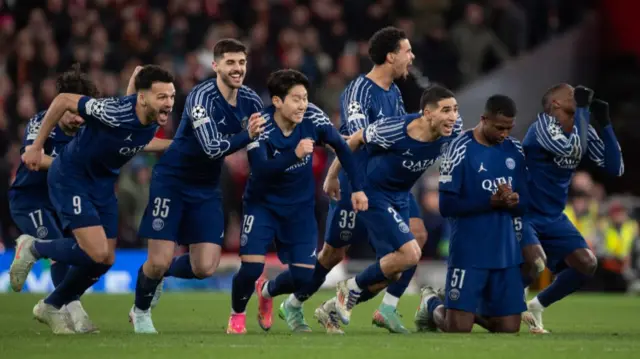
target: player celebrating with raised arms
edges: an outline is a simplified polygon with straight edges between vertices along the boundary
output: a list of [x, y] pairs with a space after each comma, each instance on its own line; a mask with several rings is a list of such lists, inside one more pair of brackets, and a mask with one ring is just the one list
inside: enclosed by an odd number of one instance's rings
[[[135, 303], [129, 314], [136, 333], [156, 333], [151, 316], [151, 306], [154, 295], [162, 291], [162, 280], [166, 276], [188, 279], [203, 279], [211, 276], [218, 266], [224, 237], [224, 217], [222, 207], [222, 196], [219, 184], [221, 172], [225, 157], [243, 148], [263, 130], [264, 121], [258, 114], [263, 105], [258, 95], [251, 89], [242, 85], [247, 68], [247, 51], [245, 45], [235, 39], [224, 39], [217, 42], [213, 49], [214, 59], [213, 68], [217, 76], [194, 87], [187, 97], [181, 121], [173, 143], [154, 168], [151, 184], [148, 205], [140, 226], [139, 236], [148, 239], [148, 259], [139, 269], [136, 287]], [[189, 245], [189, 253], [173, 258], [176, 244]]]
[[[339, 318], [347, 325], [350, 321], [350, 315], [364, 289], [376, 287], [382, 289], [390, 282], [397, 281], [405, 270], [416, 266], [421, 257], [421, 247], [411, 232], [408, 223], [410, 216], [411, 188], [427, 169], [436, 162], [447, 145], [462, 130], [462, 120], [458, 114], [458, 106], [453, 93], [444, 87], [434, 85], [425, 90], [421, 98], [421, 113], [379, 120], [354, 134], [349, 140], [349, 144], [352, 149], [364, 145], [368, 155], [365, 168], [366, 180], [365, 192], [370, 202], [368, 211], [358, 214], [368, 230], [370, 241], [376, 252], [378, 260], [354, 278], [338, 283], [336, 307]], [[339, 169], [339, 166], [330, 168], [327, 178], [336, 178]], [[331, 319], [322, 317], [316, 313], [321, 321]], [[383, 315], [385, 311], [379, 311], [378, 315]]]
[[522, 216], [526, 212], [528, 195], [525, 159], [520, 143], [508, 135], [515, 124], [516, 106], [511, 98], [501, 95], [494, 95], [487, 100], [481, 121], [473, 130], [464, 132], [450, 144], [440, 168], [440, 212], [452, 225], [444, 306], [432, 287], [423, 288], [420, 306], [416, 314], [418, 329], [441, 330], [447, 332], [471, 332], [477, 314], [487, 318], [487, 329], [494, 332], [519, 332], [521, 314], [525, 309], [520, 268], [522, 261], [521, 251], [516, 232], [522, 230]]
[[[251, 171], [244, 197], [244, 217], [242, 228], [240, 256], [243, 261], [239, 272], [234, 276], [232, 294], [232, 313], [229, 319], [227, 333], [242, 334], [246, 332], [245, 308], [255, 288], [259, 299], [258, 324], [265, 330], [269, 330], [272, 323], [272, 297], [300, 290], [310, 280], [314, 267], [318, 230], [315, 215], [315, 182], [312, 169], [312, 156], [314, 145], [328, 144], [335, 150], [338, 157], [344, 164], [353, 189], [352, 204], [357, 211], [367, 210], [367, 198], [361, 190], [363, 181], [362, 174], [358, 172], [350, 149], [324, 112], [308, 101], [309, 80], [296, 70], [280, 70], [271, 74], [267, 84], [273, 104], [261, 113], [268, 122], [262, 135], [247, 147]], [[291, 295], [280, 306], [279, 314], [293, 332], [311, 331], [304, 319], [302, 308], [302, 298]], [[288, 270], [282, 273], [272, 281], [258, 280], [263, 272], [266, 253], [274, 238], [277, 242], [278, 254], [281, 261], [289, 266]]]
[[23, 154], [23, 161], [30, 170], [39, 170], [44, 160], [44, 146], [48, 138], [67, 111], [79, 114], [85, 122], [85, 126], [54, 160], [48, 172], [49, 195], [64, 228], [72, 230], [74, 237], [44, 241], [25, 235], [18, 238], [15, 256], [10, 271], [10, 279], [13, 290], [20, 291], [33, 264], [40, 258], [47, 258], [72, 266], [63, 280], [48, 297], [34, 308], [35, 317], [50, 326], [54, 333], [72, 333], [73, 329], [68, 327], [67, 313], [61, 308], [81, 295], [109, 270], [115, 259], [115, 248], [118, 224], [118, 209], [114, 188], [120, 169], [137, 153], [145, 148], [153, 139], [159, 124], [163, 126], [167, 122], [174, 103], [175, 93], [172, 74], [157, 66], [149, 65], [142, 68], [135, 78], [136, 94], [119, 98], [97, 99], [76, 94], [62, 93], [55, 98], [43, 118], [38, 134], [33, 143]]
[[[528, 312], [522, 316], [532, 333], [544, 333], [542, 314], [544, 308], [578, 290], [594, 273], [597, 267], [597, 260], [585, 240], [563, 212], [566, 206], [571, 179], [583, 158], [587, 158], [610, 175], [622, 176], [624, 169], [621, 151], [610, 122], [608, 103], [597, 99], [592, 101], [593, 91], [584, 87], [573, 87], [567, 84], [559, 84], [549, 89], [543, 97], [542, 103], [544, 110], [530, 127], [523, 141], [523, 145], [530, 174], [531, 209], [524, 226], [522, 243], [524, 254], [538, 255], [540, 265], [538, 269], [543, 271], [545, 254], [548, 259], [547, 266], [557, 276], [552, 284], [541, 292], [528, 303]], [[600, 125], [600, 138], [597, 131], [589, 124], [590, 116]]]
[[[348, 84], [341, 96], [341, 134], [350, 136], [381, 118], [401, 116], [406, 114], [401, 94], [393, 80], [405, 77], [409, 74], [409, 67], [415, 57], [409, 40], [402, 30], [392, 27], [386, 27], [376, 32], [369, 40], [369, 56], [374, 64], [373, 68], [366, 74], [361, 75]], [[350, 197], [351, 189], [343, 171], [340, 175], [340, 181], [333, 179], [324, 183], [325, 192], [341, 194], [330, 205], [324, 244], [314, 270], [313, 281], [319, 289], [330, 270], [345, 258], [349, 246], [357, 241], [367, 241], [367, 228], [351, 208]], [[399, 281], [393, 283], [388, 289], [378, 309], [374, 312], [373, 319], [375, 324], [396, 333], [408, 333], [395, 309], [402, 295], [408, 286], [417, 268], [409, 268]], [[410, 200], [409, 228], [421, 247], [426, 243], [427, 235], [418, 205], [412, 194]], [[335, 300], [331, 299], [323, 304], [315, 313], [322, 317], [335, 317]], [[364, 302], [374, 297], [382, 288], [365, 288], [358, 302]], [[355, 154], [359, 166], [365, 166], [367, 151], [358, 150]], [[331, 332], [339, 323], [335, 320], [327, 329]]]

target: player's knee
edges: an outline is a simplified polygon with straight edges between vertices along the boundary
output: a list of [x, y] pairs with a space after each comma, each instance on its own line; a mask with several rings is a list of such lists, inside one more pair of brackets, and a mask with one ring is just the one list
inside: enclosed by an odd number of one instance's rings
[[212, 276], [216, 269], [213, 263], [199, 264], [195, 266], [194, 267], [192, 262], [192, 264], [193, 272], [197, 279], [204, 279]]
[[411, 227], [411, 233], [412, 233], [420, 248], [423, 248], [427, 241], [428, 237], [428, 233], [425, 228], [421, 221], [418, 221], [419, 225], [414, 223]]
[[409, 268], [418, 264], [422, 256], [422, 252], [421, 248], [418, 243], [414, 240], [404, 245], [403, 256], [405, 260], [405, 263]]
[[583, 268], [582, 272], [585, 274], [592, 276], [594, 275], [597, 269], [598, 263], [597, 259], [592, 251], [588, 250], [582, 259], [582, 263], [581, 263]]
[[91, 250], [87, 251], [87, 253], [95, 263], [104, 264], [111, 264], [114, 262], [109, 263], [110, 254], [108, 249], [105, 245], [105, 248], [92, 248]]
[[322, 249], [318, 257], [318, 261], [326, 268], [333, 268], [343, 260], [346, 255], [346, 247], [338, 248], [333, 247], [329, 245], [325, 244]]

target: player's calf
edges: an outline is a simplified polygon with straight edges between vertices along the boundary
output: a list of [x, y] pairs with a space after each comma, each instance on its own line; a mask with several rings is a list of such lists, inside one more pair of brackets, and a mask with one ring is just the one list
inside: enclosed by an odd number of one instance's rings
[[381, 268], [387, 278], [397, 280], [402, 272], [418, 264], [422, 254], [422, 252], [416, 240], [414, 239], [401, 246], [398, 250], [383, 257], [380, 261]]
[[318, 262], [325, 268], [330, 270], [342, 261], [346, 256], [347, 251], [349, 247], [347, 246], [337, 248], [330, 245], [326, 243], [324, 243], [323, 247], [318, 256]]
[[410, 218], [409, 221], [410, 230], [418, 244], [421, 249], [423, 248], [426, 243], [428, 239], [428, 234], [423, 221], [421, 218]]
[[522, 254], [524, 261], [521, 268], [524, 286], [526, 287], [541, 275], [545, 269], [547, 260], [541, 245], [537, 244], [531, 244], [533, 245], [528, 245], [522, 248]]

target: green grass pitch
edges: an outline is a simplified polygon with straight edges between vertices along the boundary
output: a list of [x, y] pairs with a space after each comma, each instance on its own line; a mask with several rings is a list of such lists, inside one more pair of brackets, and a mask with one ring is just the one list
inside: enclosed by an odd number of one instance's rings
[[[53, 336], [47, 327], [32, 319], [31, 310], [40, 296], [25, 294], [0, 294], [0, 359], [67, 359], [80, 358], [97, 359], [152, 358], [156, 359], [243, 358], [276, 358], [325, 359], [348, 358], [384, 359], [407, 358], [461, 359], [468, 358], [490, 359], [509, 358], [525, 359], [596, 358], [640, 358], [640, 298], [594, 294], [574, 295], [545, 311], [545, 326], [554, 332], [548, 335], [531, 335], [523, 328], [519, 335], [498, 335], [485, 333], [479, 329], [470, 335], [456, 335], [440, 333], [393, 335], [371, 325], [371, 316], [381, 297], [376, 298], [356, 308], [345, 336], [327, 336], [312, 318], [313, 308], [332, 293], [324, 292], [317, 295], [306, 304], [305, 313], [314, 333], [291, 335], [283, 322], [276, 317], [271, 332], [263, 333], [255, 321], [256, 306], [255, 299], [250, 302], [248, 310], [248, 335], [234, 336], [225, 334], [230, 307], [230, 295], [223, 293], [165, 293], [154, 313], [154, 321], [160, 335], [134, 335], [126, 316], [132, 304], [133, 295], [87, 295], [83, 300], [85, 307], [101, 330], [99, 335]], [[407, 327], [413, 329], [413, 315], [420, 299], [416, 296], [404, 296], [399, 309]], [[283, 298], [275, 298], [274, 307], [280, 304]]]

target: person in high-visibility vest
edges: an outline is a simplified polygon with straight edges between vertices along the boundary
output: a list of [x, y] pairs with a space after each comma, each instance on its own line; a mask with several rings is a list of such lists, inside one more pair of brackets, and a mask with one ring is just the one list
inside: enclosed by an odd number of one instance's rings
[[635, 243], [639, 242], [639, 233], [638, 224], [636, 220], [630, 218], [627, 210], [623, 204], [618, 201], [614, 201], [609, 207], [608, 218], [603, 221], [600, 227], [601, 241], [597, 246], [596, 253], [599, 258], [601, 277], [605, 290], [625, 290], [627, 286], [625, 275], [630, 265], [631, 254]]
[[598, 214], [598, 203], [591, 200], [590, 194], [577, 190], [572, 193], [572, 197], [569, 203], [565, 208], [564, 213], [583, 236], [590, 247], [593, 247], [593, 243], [596, 235], [596, 225]]

